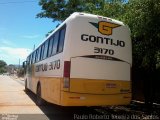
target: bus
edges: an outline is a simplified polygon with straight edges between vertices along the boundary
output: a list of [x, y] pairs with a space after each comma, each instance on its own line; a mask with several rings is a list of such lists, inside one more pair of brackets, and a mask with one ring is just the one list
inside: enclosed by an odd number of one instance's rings
[[29, 90], [36, 94], [37, 98], [37, 104], [42, 105], [46, 101], [57, 105], [64, 106], [92, 106], [115, 105], [125, 105], [130, 104], [132, 95], [131, 88], [131, 78], [132, 56], [132, 50], [130, 34], [130, 30], [127, 25], [120, 21], [106, 17], [90, 14], [76, 12], [72, 14], [61, 24], [31, 53], [29, 55], [26, 60], [25, 91]]

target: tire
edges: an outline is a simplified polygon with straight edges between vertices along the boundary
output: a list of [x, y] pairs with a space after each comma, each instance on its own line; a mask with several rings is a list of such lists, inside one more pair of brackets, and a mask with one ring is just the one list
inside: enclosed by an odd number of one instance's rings
[[28, 92], [29, 90], [27, 87], [27, 80], [25, 80], [25, 92]]
[[41, 86], [42, 85], [38, 84], [37, 89], [36, 102], [37, 105], [39, 106], [44, 105], [45, 102], [41, 96]]

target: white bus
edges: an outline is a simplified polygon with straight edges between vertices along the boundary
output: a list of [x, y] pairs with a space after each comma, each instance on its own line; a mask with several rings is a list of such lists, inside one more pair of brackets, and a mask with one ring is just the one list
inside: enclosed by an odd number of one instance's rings
[[76, 12], [72, 14], [60, 25], [46, 38], [44, 42], [37, 47], [27, 58], [26, 70], [25, 89], [27, 90], [29, 89], [37, 95], [37, 104], [42, 104], [44, 100], [48, 102], [63, 106], [90, 106], [113, 105], [126, 105], [130, 103], [131, 99], [131, 77], [132, 55], [130, 32], [129, 28], [121, 22], [110, 18], [96, 15]]

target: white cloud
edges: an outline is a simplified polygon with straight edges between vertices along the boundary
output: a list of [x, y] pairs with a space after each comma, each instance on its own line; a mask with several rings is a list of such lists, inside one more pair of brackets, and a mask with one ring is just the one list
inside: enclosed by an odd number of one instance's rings
[[34, 39], [39, 37], [39, 35], [24, 35], [21, 37], [29, 39]]
[[8, 63], [6, 64], [18, 64], [19, 62], [19, 58], [21, 62], [24, 61], [29, 54], [32, 50], [25, 48], [20, 48], [6, 47], [0, 47], [0, 59], [2, 59]]
[[3, 38], [0, 39], [1, 45], [2, 46], [15, 46], [15, 44], [8, 40]]

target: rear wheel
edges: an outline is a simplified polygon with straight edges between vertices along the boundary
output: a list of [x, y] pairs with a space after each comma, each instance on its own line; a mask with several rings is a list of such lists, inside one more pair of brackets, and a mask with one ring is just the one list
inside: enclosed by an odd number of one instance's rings
[[41, 86], [42, 85], [38, 84], [37, 89], [37, 95], [36, 104], [38, 105], [42, 105], [46, 102], [42, 99], [41, 94]]

